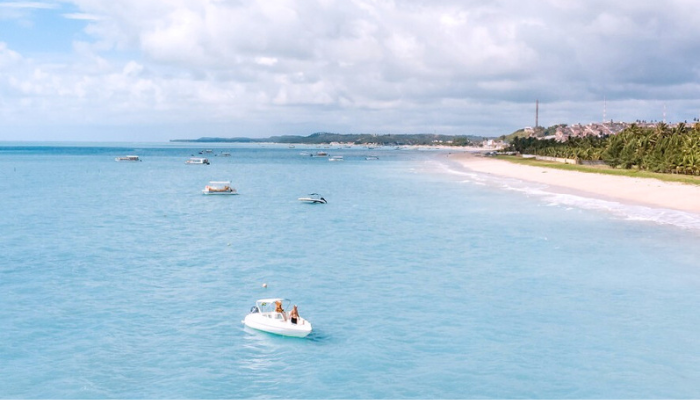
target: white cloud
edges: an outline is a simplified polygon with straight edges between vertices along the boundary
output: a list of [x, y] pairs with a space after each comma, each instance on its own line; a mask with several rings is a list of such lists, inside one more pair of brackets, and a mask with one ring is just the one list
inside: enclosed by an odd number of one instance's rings
[[21, 9], [55, 9], [59, 7], [57, 3], [37, 2], [5, 2], [0, 4], [0, 8]]
[[[532, 103], [539, 97], [542, 115], [556, 116], [552, 123], [584, 122], [599, 118], [603, 95], [608, 98], [609, 115], [617, 119], [643, 119], [650, 108], [623, 106], [633, 101], [674, 101], [679, 118], [700, 107], [693, 94], [700, 84], [699, 54], [700, 16], [686, 11], [694, 4], [688, 0], [667, 1], [662, 9], [653, 0], [634, 2], [591, 0], [506, 1], [336, 0], [124, 0], [117, 2], [74, 0], [75, 12], [61, 12], [61, 16], [88, 22], [80, 40], [73, 41], [73, 53], [56, 59], [41, 55], [26, 57], [5, 45], [0, 45], [0, 85], [10, 89], [2, 95], [5, 113], [19, 122], [37, 112], [51, 121], [69, 123], [75, 120], [138, 125], [150, 120], [162, 123], [243, 124], [257, 129], [246, 134], [290, 133], [269, 131], [285, 126], [314, 129], [359, 131], [385, 129], [395, 132], [432, 131], [436, 126], [448, 133], [501, 134], [532, 124]], [[13, 3], [40, 7], [49, 3]], [[614, 114], [618, 103], [620, 116]]]
[[95, 15], [83, 13], [65, 13], [67, 14], [62, 14], [64, 18], [69, 19], [77, 20], [94, 21], [98, 21], [103, 19], [102, 17]]
[[16, 64], [22, 60], [22, 57], [16, 52], [8, 48], [6, 43], [0, 41], [0, 68], [4, 68], [8, 66]]

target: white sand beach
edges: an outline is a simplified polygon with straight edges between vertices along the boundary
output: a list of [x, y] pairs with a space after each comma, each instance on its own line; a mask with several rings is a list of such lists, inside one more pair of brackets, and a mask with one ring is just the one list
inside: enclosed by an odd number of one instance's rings
[[492, 174], [496, 176], [512, 178], [544, 184], [570, 192], [574, 192], [590, 197], [608, 200], [613, 200], [621, 203], [641, 205], [654, 208], [662, 208], [700, 214], [700, 186], [666, 182], [653, 179], [628, 177], [560, 170], [550, 168], [522, 165], [469, 153], [451, 153], [450, 159], [458, 162], [468, 169], [481, 173]]

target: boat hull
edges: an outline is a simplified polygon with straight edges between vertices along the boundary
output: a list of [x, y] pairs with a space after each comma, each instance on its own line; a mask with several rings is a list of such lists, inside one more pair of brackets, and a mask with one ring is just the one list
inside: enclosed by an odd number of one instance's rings
[[310, 323], [302, 318], [299, 318], [298, 324], [293, 324], [289, 321], [284, 321], [271, 318], [262, 313], [251, 313], [246, 316], [243, 322], [247, 327], [277, 335], [302, 338], [308, 336], [312, 331], [312, 327]]
[[208, 195], [236, 195], [238, 194], [236, 190], [228, 191], [209, 191], [205, 189], [204, 191], [203, 189], [203, 194]]
[[299, 198], [298, 200], [305, 203], [314, 204], [325, 204], [328, 203], [324, 200], [312, 198]]

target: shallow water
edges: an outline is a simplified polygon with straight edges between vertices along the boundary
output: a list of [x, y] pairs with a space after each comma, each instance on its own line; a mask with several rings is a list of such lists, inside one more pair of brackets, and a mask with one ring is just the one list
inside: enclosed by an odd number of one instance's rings
[[[317, 149], [264, 146], [141, 144], [22, 147], [0, 146], [0, 246], [0, 397], [47, 398], [504, 398], [697, 397], [700, 393], [700, 311], [699, 230], [648, 218], [630, 218], [636, 212], [619, 204], [622, 213], [591, 206], [592, 200], [556, 201], [521, 182], [500, 184], [467, 177], [437, 153], [386, 149], [323, 149], [346, 158], [342, 163], [307, 156]], [[283, 338], [242, 328], [241, 321], [256, 299], [274, 296], [290, 297], [315, 328], [308, 339]], [[231, 179], [240, 196], [203, 196], [200, 191], [208, 181]], [[186, 158], [204, 148], [213, 148], [210, 166], [184, 165]], [[300, 204], [296, 198], [312, 192], [322, 193], [329, 205]], [[140, 154], [143, 163], [114, 162], [114, 156]], [[365, 161], [366, 155], [379, 155], [379, 160]], [[232, 157], [214, 156], [229, 151]]]

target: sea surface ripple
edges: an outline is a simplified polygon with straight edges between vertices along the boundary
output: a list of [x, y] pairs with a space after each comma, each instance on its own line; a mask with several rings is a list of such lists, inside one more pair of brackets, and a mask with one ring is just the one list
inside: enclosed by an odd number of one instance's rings
[[[187, 165], [183, 161], [203, 149], [202, 145], [129, 143], [116, 145], [0, 145], [0, 322], [0, 398], [691, 398], [700, 396], [700, 277], [698, 236], [692, 229], [626, 218], [594, 207], [581, 207], [491, 185], [476, 184], [457, 174], [436, 173], [435, 153], [381, 148], [332, 148], [323, 150], [345, 157], [341, 163], [308, 156], [319, 149], [250, 145], [212, 145], [211, 166]], [[275, 296], [289, 297], [315, 328], [307, 339], [284, 338], [247, 329], [240, 323], [256, 299]], [[211, 180], [232, 180], [240, 196], [203, 196], [200, 190]], [[296, 198], [314, 192], [322, 194], [330, 203], [318, 206], [299, 203]], [[138, 153], [143, 162], [115, 162], [114, 157]]]

